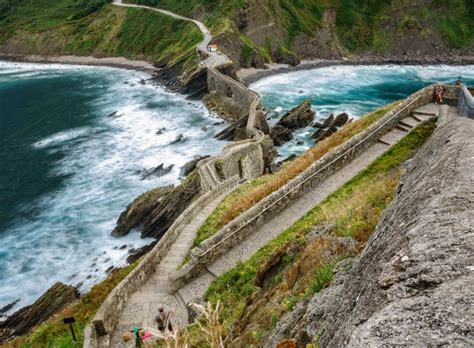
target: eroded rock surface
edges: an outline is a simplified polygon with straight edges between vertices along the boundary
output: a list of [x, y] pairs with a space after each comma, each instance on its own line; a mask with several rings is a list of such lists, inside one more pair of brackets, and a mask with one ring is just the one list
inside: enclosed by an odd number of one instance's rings
[[382, 217], [365, 250], [348, 271], [337, 273], [331, 286], [312, 297], [307, 304], [298, 305], [294, 310], [283, 317], [273, 331], [267, 343], [269, 347], [285, 338], [291, 338], [303, 345], [316, 338], [322, 347], [439, 346], [474, 346], [474, 170], [474, 121], [464, 118], [458, 118], [438, 129], [410, 163], [399, 188], [397, 196]]
[[282, 117], [276, 124], [293, 130], [300, 128], [303, 128], [311, 124], [315, 116], [315, 112], [312, 110], [310, 101], [306, 100], [301, 104], [288, 112], [284, 115]]
[[167, 186], [163, 187], [160, 187], [146, 192], [137, 197], [133, 202], [129, 204], [124, 212], [120, 215], [115, 228], [112, 233], [113, 236], [120, 237], [128, 234], [131, 229], [140, 227], [151, 212], [161, 204], [165, 196], [173, 190], [173, 186]]
[[53, 285], [50, 289], [31, 305], [23, 307], [12, 315], [5, 321], [0, 323], [0, 342], [16, 336], [22, 335], [28, 332], [30, 329], [46, 320], [63, 308], [77, 299], [80, 296], [75, 287], [58, 282]]

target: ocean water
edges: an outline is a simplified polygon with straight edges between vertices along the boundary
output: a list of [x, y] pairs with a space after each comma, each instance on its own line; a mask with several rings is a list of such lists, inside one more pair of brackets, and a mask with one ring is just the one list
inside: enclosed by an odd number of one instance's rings
[[[224, 126], [213, 125], [219, 120], [212, 116], [200, 102], [192, 102], [154, 86], [139, 83], [150, 76], [143, 73], [111, 68], [7, 63], [0, 63], [0, 308], [16, 299], [21, 300], [10, 312], [32, 302], [57, 281], [75, 285], [82, 282], [81, 291], [85, 290], [105, 277], [107, 268], [124, 264], [129, 248], [139, 247], [152, 242], [140, 238], [137, 230], [120, 239], [111, 238], [110, 234], [121, 211], [139, 194], [154, 187], [178, 182], [180, 167], [197, 155], [219, 153], [225, 143], [213, 139], [213, 135]], [[165, 177], [141, 180], [139, 171], [156, 167], [161, 163], [175, 166]], [[169, 145], [181, 133], [188, 139], [184, 143]], [[160, 135], [156, 134], [160, 128], [166, 128]]]
[[[311, 101], [313, 110], [317, 112], [316, 117], [324, 119], [332, 113], [337, 114], [345, 111], [353, 118], [357, 118], [386, 104], [406, 97], [416, 91], [430, 84], [438, 82], [454, 83], [457, 79], [458, 75], [462, 75], [462, 81], [468, 85], [474, 85], [474, 66], [338, 66], [321, 68], [271, 76], [253, 83], [250, 87], [261, 95], [263, 105], [269, 112], [270, 118], [270, 124], [275, 124], [283, 114], [307, 99]], [[300, 154], [315, 144], [310, 137], [316, 131], [311, 126], [296, 131], [293, 140], [279, 147], [280, 158], [285, 158], [291, 154]], [[300, 140], [305, 145], [297, 145]]]

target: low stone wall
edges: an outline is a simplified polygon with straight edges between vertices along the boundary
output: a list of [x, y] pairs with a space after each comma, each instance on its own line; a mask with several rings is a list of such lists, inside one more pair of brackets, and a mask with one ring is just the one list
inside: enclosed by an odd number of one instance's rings
[[238, 115], [233, 115], [233, 118], [237, 119], [246, 115], [248, 112], [252, 103], [255, 99], [256, 95], [252, 92], [246, 86], [215, 69], [208, 69], [207, 84], [209, 93], [214, 93], [222, 97], [224, 102], [234, 104], [236, 109], [240, 110]]
[[[313, 164], [302, 173], [281, 188], [264, 199], [232, 221], [212, 237], [202, 243], [200, 247], [193, 249], [192, 254], [192, 261], [173, 277], [173, 287], [179, 288], [200, 274], [206, 265], [212, 262], [219, 257], [254, 231], [256, 227], [264, 223], [272, 216], [278, 213], [295, 199], [303, 194], [306, 190], [315, 185], [349, 162], [360, 153], [376, 142], [378, 138], [396, 125], [400, 119], [407, 117], [415, 109], [433, 101], [433, 86], [429, 86], [415, 93], [403, 101], [394, 109], [388, 112], [378, 121], [359, 134], [334, 149]], [[449, 93], [453, 93], [452, 88], [448, 88]]]
[[84, 335], [84, 347], [89, 348], [99, 347], [98, 338], [102, 341], [100, 347], [110, 347], [109, 334], [113, 332], [118, 324], [120, 316], [130, 296], [144, 285], [150, 275], [154, 273], [156, 267], [176, 240], [183, 229], [201, 210], [225, 192], [232, 189], [237, 186], [240, 181], [238, 177], [233, 177], [220, 184], [211, 191], [204, 194], [200, 197], [180, 215], [166, 233], [149, 253], [145, 257], [133, 271], [115, 287], [101, 306], [95, 316], [92, 323], [86, 327]]
[[257, 177], [263, 174], [264, 170], [264, 166], [263, 151], [261, 145], [264, 138], [264, 134], [256, 128], [259, 119], [258, 115], [260, 107], [260, 96], [239, 82], [213, 68], [208, 68], [208, 84], [210, 90], [219, 90], [224, 91], [228, 88], [232, 88], [235, 98], [247, 108], [249, 116], [245, 131], [247, 139], [225, 146], [221, 154], [202, 161], [197, 165], [202, 178], [203, 191], [212, 190], [215, 185], [221, 181], [237, 175], [242, 179], [248, 179]]
[[460, 115], [474, 119], [474, 98], [473, 96], [466, 86], [463, 85], [460, 90], [459, 93], [459, 99], [457, 107]]

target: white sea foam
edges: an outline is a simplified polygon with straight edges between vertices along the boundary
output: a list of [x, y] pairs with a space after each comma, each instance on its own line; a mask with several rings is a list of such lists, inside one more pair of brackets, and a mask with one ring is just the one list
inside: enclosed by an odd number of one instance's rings
[[[123, 70], [106, 68], [83, 68], [28, 64], [28, 69], [46, 75], [55, 76], [58, 72], [85, 79], [91, 74], [98, 75], [103, 82], [95, 82], [95, 89], [103, 90], [103, 94], [88, 105], [94, 112], [93, 126], [68, 129], [45, 137], [31, 144], [33, 150], [62, 153], [49, 175], [60, 178], [65, 178], [56, 190], [44, 194], [33, 202], [24, 202], [24, 209], [35, 208], [36, 214], [28, 219], [16, 221], [8, 230], [0, 232], [0, 255], [6, 274], [2, 274], [0, 285], [0, 307], [18, 298], [20, 302], [13, 310], [32, 302], [56, 281], [72, 284], [82, 283], [82, 292], [104, 278], [109, 267], [124, 265], [128, 250], [150, 243], [151, 239], [141, 239], [137, 231], [132, 231], [128, 236], [118, 239], [112, 238], [110, 234], [121, 211], [140, 193], [161, 185], [178, 183], [180, 167], [197, 155], [218, 153], [225, 143], [213, 139], [212, 135], [217, 132], [219, 127], [213, 127], [207, 132], [200, 128], [211, 125], [216, 121], [199, 102], [191, 102], [153, 86], [138, 84], [147, 75]], [[143, 180], [137, 172], [155, 167], [162, 163], [175, 166], [170, 173], [162, 177]], [[181, 132], [187, 140], [183, 143], [169, 145]], [[29, 75], [22, 72], [15, 77], [19, 79], [30, 79]], [[157, 129], [166, 128], [162, 135], [156, 135]], [[0, 63], [0, 77], [5, 67], [5, 63]], [[9, 70], [22, 70], [22, 65]]]
[[[434, 82], [454, 82], [460, 73], [466, 81], [474, 83], [474, 66], [403, 66], [387, 65], [385, 66], [335, 66], [295, 72], [267, 77], [252, 84], [251, 88], [262, 94], [264, 106], [269, 110], [272, 117], [270, 123], [276, 123], [280, 115], [307, 99], [311, 100], [313, 109], [317, 112], [318, 117], [324, 118], [333, 113], [347, 112], [351, 117], [357, 118], [389, 102], [403, 98], [420, 88]], [[286, 157], [292, 153], [300, 153], [305, 149], [296, 145], [297, 138], [280, 147], [279, 152], [282, 157]], [[311, 130], [301, 135], [306, 144], [311, 144], [310, 135], [315, 130]]]

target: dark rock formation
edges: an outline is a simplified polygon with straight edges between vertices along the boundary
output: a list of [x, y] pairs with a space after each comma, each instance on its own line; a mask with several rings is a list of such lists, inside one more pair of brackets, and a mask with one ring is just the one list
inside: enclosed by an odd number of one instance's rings
[[271, 138], [267, 135], [266, 135], [261, 143], [262, 150], [263, 152], [264, 166], [265, 170], [270, 169], [268, 170], [272, 171], [272, 165], [278, 154], [276, 150], [273, 142]]
[[306, 100], [301, 104], [288, 112], [279, 120], [275, 126], [271, 128], [270, 133], [272, 139], [274, 143], [278, 146], [283, 144], [293, 138], [293, 130], [309, 126], [313, 121], [315, 116], [315, 112], [311, 108], [310, 101]]
[[12, 309], [20, 300], [21, 299], [17, 299], [13, 301], [4, 306], [5, 307], [0, 308], [0, 322], [4, 321], [7, 317], [6, 313]]
[[246, 115], [237, 120], [217, 134], [215, 136], [216, 139], [221, 140], [234, 140], [235, 138], [235, 133], [236, 129], [241, 128], [246, 126], [248, 121], [248, 115]]
[[142, 237], [151, 237], [159, 239], [165, 233], [175, 220], [193, 201], [201, 192], [201, 186], [200, 177], [197, 172], [193, 172], [179, 185], [174, 188], [163, 197], [151, 213], [147, 214], [147, 218], [143, 221]]
[[472, 139], [474, 132], [474, 121], [459, 117], [439, 127], [410, 163], [393, 202], [381, 218], [375, 231], [361, 255], [350, 267], [339, 267], [331, 286], [317, 294], [282, 317], [266, 343], [268, 347], [284, 338], [292, 337], [302, 347], [314, 337], [319, 337], [318, 345], [326, 347], [437, 346], [474, 346], [474, 311], [472, 295], [474, 291], [474, 217], [472, 213], [474, 209], [474, 143]]
[[186, 163], [181, 167], [180, 174], [181, 177], [185, 177], [189, 175], [190, 173], [196, 169], [198, 163], [203, 159], [209, 158], [211, 156], [207, 155], [205, 156], [197, 156], [193, 159], [190, 161]]
[[155, 134], [158, 135], [159, 135], [163, 134], [166, 129], [165, 127], [162, 127], [158, 129]]
[[311, 137], [316, 142], [320, 141], [326, 138], [337, 131], [341, 127], [350, 121], [348, 113], [340, 113], [335, 118], [332, 113], [323, 123], [315, 122], [312, 127], [319, 128]]
[[293, 138], [293, 134], [291, 130], [282, 126], [278, 125], [277, 125], [273, 127], [272, 128], [270, 133], [271, 137], [271, 138], [276, 146], [279, 146], [289, 141]]
[[154, 189], [144, 193], [137, 197], [133, 202], [129, 204], [124, 212], [122, 212], [112, 233], [113, 236], [120, 237], [126, 235], [133, 228], [138, 228], [142, 225], [144, 221], [154, 209], [160, 205], [165, 196], [173, 190], [173, 186], [167, 186]]
[[186, 139], [183, 134], [179, 134], [170, 144], [171, 145], [184, 142], [185, 140], [186, 142]]
[[4, 341], [17, 336], [25, 334], [33, 327], [46, 320], [69, 304], [76, 300], [79, 296], [77, 289], [72, 286], [63, 284], [59, 282], [55, 284], [32, 305], [26, 306], [16, 312], [5, 321], [0, 323], [0, 342]]
[[163, 163], [157, 166], [157, 167], [146, 170], [141, 174], [141, 180], [150, 179], [148, 178], [155, 177], [160, 177], [165, 175], [169, 173], [173, 169], [174, 165], [171, 165], [165, 168]]
[[311, 108], [311, 104], [308, 99], [301, 104], [288, 112], [277, 122], [277, 125], [293, 130], [306, 127], [311, 124], [315, 116], [315, 112]]
[[129, 255], [126, 259], [127, 263], [131, 264], [135, 262], [141, 257], [151, 251], [158, 241], [156, 241], [137, 249], [130, 249], [129, 251]]

